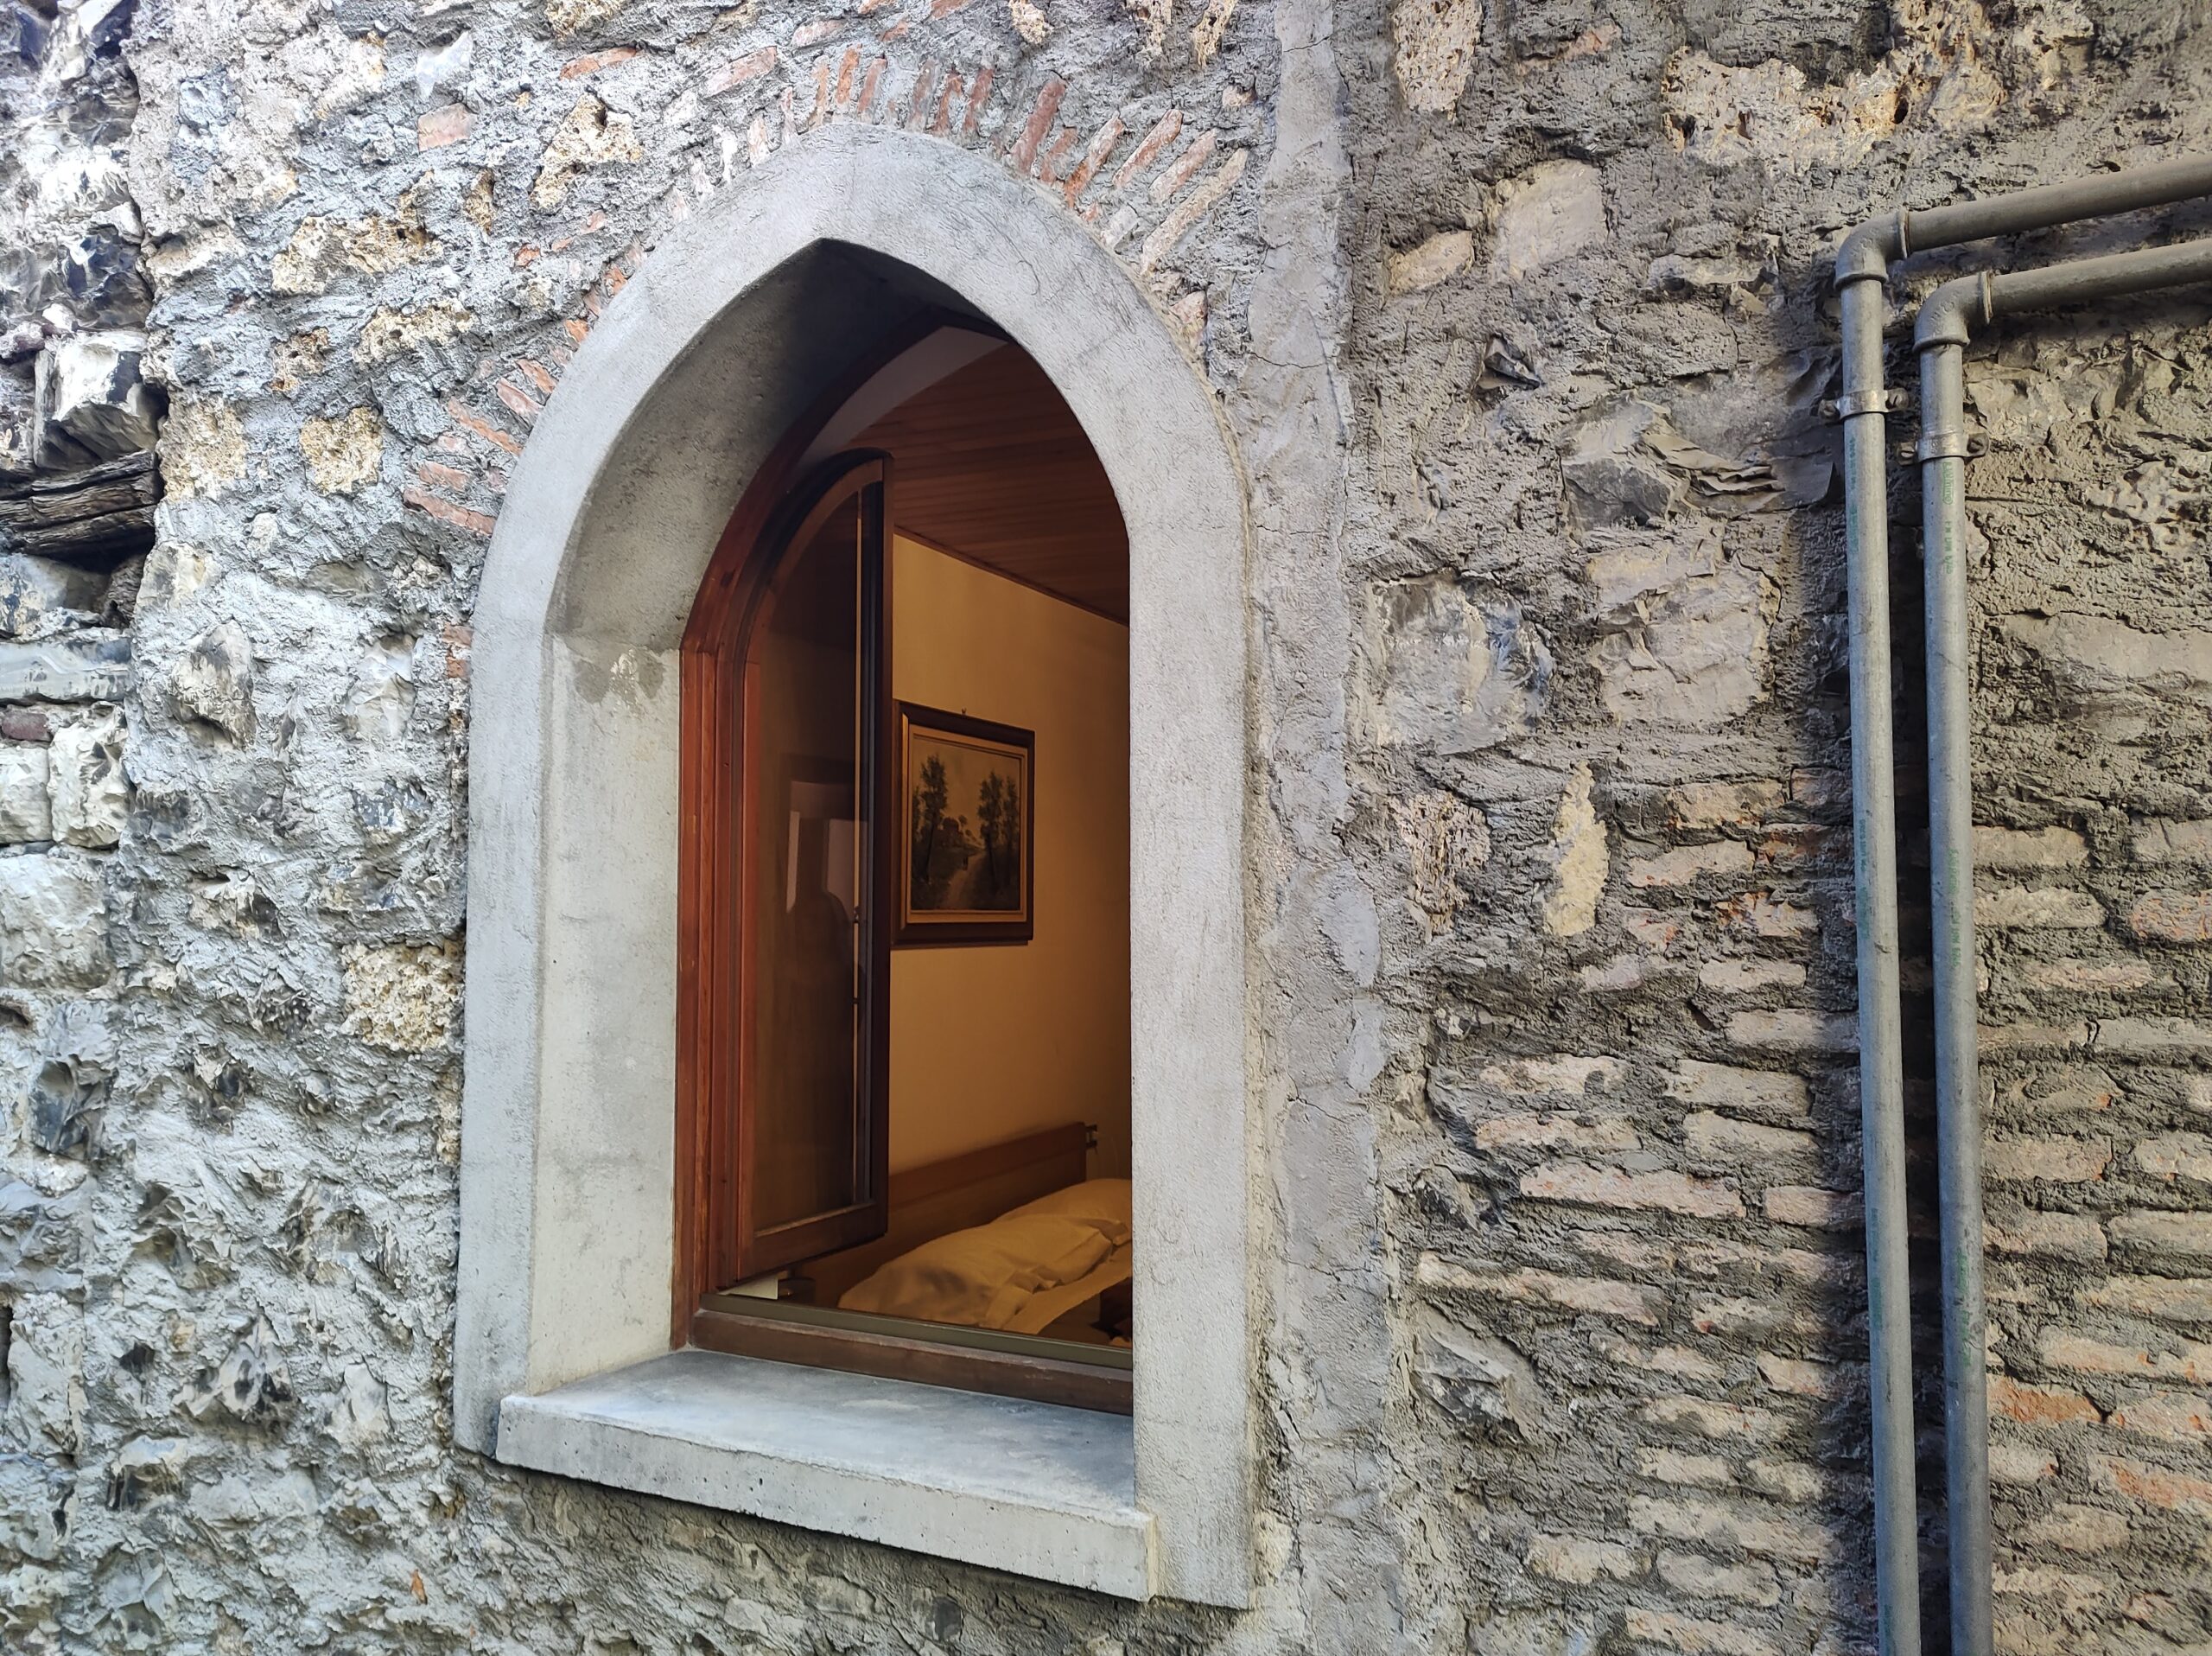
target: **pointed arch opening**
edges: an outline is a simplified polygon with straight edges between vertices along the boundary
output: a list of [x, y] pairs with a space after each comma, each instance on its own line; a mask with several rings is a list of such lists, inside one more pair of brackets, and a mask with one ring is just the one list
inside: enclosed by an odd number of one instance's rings
[[[598, 320], [515, 466], [475, 611], [470, 769], [472, 809], [455, 1436], [505, 1461], [1112, 1591], [1243, 1603], [1251, 1576], [1252, 1378], [1243, 825], [1248, 789], [1244, 499], [1232, 452], [1206, 388], [1127, 271], [1047, 194], [951, 145], [900, 131], [850, 127], [816, 132], [674, 232]], [[1128, 1104], [1138, 1340], [1128, 1417], [700, 1349], [670, 1311], [715, 1273], [687, 1258], [683, 1099], [685, 634], [716, 553], [757, 494], [763, 519], [803, 476], [912, 400], [896, 384], [855, 392], [951, 318], [967, 334], [1011, 341], [1065, 398], [1109, 484], [1127, 539]], [[822, 779], [808, 856], [828, 844], [839, 784]]]

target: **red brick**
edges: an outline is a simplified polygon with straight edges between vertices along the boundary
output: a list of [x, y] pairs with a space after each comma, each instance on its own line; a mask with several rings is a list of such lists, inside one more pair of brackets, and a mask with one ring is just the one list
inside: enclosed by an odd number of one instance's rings
[[509, 409], [525, 420], [533, 422], [543, 407], [511, 380], [502, 379], [493, 384], [494, 393]]
[[464, 104], [452, 104], [424, 113], [417, 120], [417, 151], [426, 151], [448, 146], [467, 138], [473, 126], [473, 113]]
[[511, 434], [495, 426], [454, 400], [449, 400], [446, 405], [448, 414], [458, 425], [509, 453], [518, 456], [523, 449], [523, 443]]
[[1051, 186], [1058, 181], [1060, 162], [1071, 145], [1076, 136], [1073, 127], [1063, 126], [1058, 129], [1050, 147], [1045, 153], [1039, 165], [1038, 175], [1042, 182]]
[[863, 80], [855, 112], [858, 116], [866, 117], [874, 106], [888, 61], [886, 57], [879, 56], [872, 61]]
[[977, 73], [968, 101], [966, 113], [963, 124], [963, 136], [972, 137], [976, 132], [995, 72], [995, 67], [987, 65]]
[[1988, 1379], [1989, 1407], [1994, 1413], [2026, 1425], [2049, 1425], [2100, 1421], [2102, 1417], [2096, 1405], [2080, 1394], [2058, 1388], [2024, 1384], [2000, 1374]]
[[1208, 129], [1193, 140], [1173, 165], [1154, 180], [1150, 188], [1151, 199], [1156, 203], [1163, 203], [1180, 190], [1214, 153], [1218, 143], [1218, 133], [1212, 129]]
[[1686, 886], [1706, 876], [1732, 876], [1747, 871], [1754, 865], [1751, 849], [1738, 841], [1723, 840], [1707, 844], [1686, 846], [1630, 861], [1626, 868], [1629, 886], [1640, 889]]
[[791, 38], [791, 45], [797, 49], [816, 44], [834, 35], [843, 27], [845, 20], [840, 16], [814, 20], [797, 27]]
[[640, 48], [634, 47], [620, 47], [571, 59], [559, 71], [560, 78], [565, 80], [586, 77], [602, 69], [614, 67], [637, 57]]
[[1787, 798], [1783, 782], [1764, 779], [1745, 781], [1695, 783], [1677, 788], [1668, 797], [1669, 825], [1678, 830], [1711, 830], [1732, 826], [1745, 826], [1764, 821], [1782, 809]]
[[766, 74], [778, 61], [777, 48], [766, 46], [733, 60], [709, 75], [702, 86], [702, 96], [713, 97]]
[[919, 130], [925, 127], [937, 80], [938, 68], [933, 61], [925, 61], [917, 73], [905, 123], [908, 127]]
[[1098, 171], [1126, 130], [1117, 116], [1112, 119], [1095, 135], [1076, 169], [1070, 175], [1064, 191], [1065, 201], [1071, 207]]
[[425, 485], [455, 492], [467, 489], [472, 481], [470, 475], [456, 468], [436, 462], [426, 462], [416, 467], [416, 478]]
[[557, 382], [554, 377], [545, 367], [533, 360], [526, 359], [517, 359], [515, 366], [544, 394], [550, 396], [556, 387]]
[[1111, 185], [1116, 192], [1125, 190], [1132, 181], [1147, 169], [1179, 133], [1182, 124], [1182, 114], [1179, 107], [1166, 111], [1145, 135], [1131, 155], [1117, 170]]
[[1049, 131], [1068, 85], [1056, 74], [1046, 79], [1029, 116], [1009, 150], [1007, 160], [1017, 175], [1028, 175], [1032, 170], [1038, 149]]
[[956, 73], [946, 77], [940, 92], [936, 112], [930, 124], [930, 131], [941, 136], [949, 132], [955, 101], [964, 89], [963, 77]]
[[468, 509], [418, 489], [410, 487], [403, 490], [403, 501], [408, 506], [422, 511], [433, 518], [488, 539], [495, 528], [495, 519], [486, 514]]

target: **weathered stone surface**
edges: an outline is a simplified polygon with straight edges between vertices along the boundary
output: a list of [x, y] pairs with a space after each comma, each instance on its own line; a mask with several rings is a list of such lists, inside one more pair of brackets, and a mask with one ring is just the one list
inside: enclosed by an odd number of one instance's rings
[[105, 903], [99, 866], [79, 853], [58, 851], [0, 857], [0, 984], [39, 989], [89, 989], [105, 982], [111, 965]]
[[1491, 265], [1494, 271], [1510, 278], [1521, 279], [1605, 241], [1608, 232], [1601, 179], [1597, 169], [1579, 161], [1549, 161], [1500, 186], [1492, 231]]
[[1475, 752], [1510, 740], [1533, 729], [1548, 702], [1553, 661], [1546, 642], [1511, 601], [1485, 602], [1454, 581], [1431, 577], [1382, 589], [1370, 597], [1365, 640], [1370, 722], [1376, 741], [1386, 746], [1412, 746], [1445, 754]]
[[357, 408], [335, 419], [309, 418], [302, 425], [299, 442], [315, 487], [329, 494], [349, 494], [378, 479], [384, 452], [384, 427], [374, 409]]
[[612, 111], [597, 98], [588, 95], [575, 104], [556, 131], [543, 156], [531, 193], [532, 202], [542, 208], [559, 206], [577, 178], [587, 170], [610, 164], [642, 160], [644, 154], [629, 118]]
[[74, 612], [77, 623], [98, 617], [104, 605], [108, 577], [99, 570], [18, 552], [0, 555], [0, 633], [14, 638], [40, 633], [52, 621], [69, 621], [71, 616], [55, 612]]
[[43, 643], [0, 643], [0, 702], [120, 700], [131, 684], [131, 647], [128, 637], [84, 633]]
[[1395, 44], [1395, 62], [1401, 92], [1408, 109], [1431, 113], [1451, 112], [1466, 85], [1480, 40], [1483, 9], [1478, 0], [1395, 0], [1389, 16]]
[[346, 1029], [369, 1044], [392, 1052], [429, 1052], [445, 1046], [459, 1006], [460, 966], [458, 952], [449, 946], [397, 947], [361, 948], [350, 952], [345, 964]]
[[119, 840], [127, 813], [128, 793], [124, 767], [124, 727], [121, 711], [110, 708], [62, 723], [54, 729], [50, 747], [50, 788], [52, 838], [67, 844], [88, 847], [110, 847]]
[[19, 742], [0, 742], [0, 842], [16, 844], [48, 840], [53, 838], [53, 820], [48, 791], [49, 753], [44, 745]]
[[255, 660], [251, 643], [235, 621], [226, 621], [207, 630], [193, 641], [170, 674], [170, 691], [180, 715], [215, 728], [234, 742], [244, 742], [251, 732], [254, 720], [253, 692]]
[[1764, 694], [1770, 627], [1779, 602], [1772, 583], [1725, 554], [1718, 528], [1708, 524], [1691, 536], [1650, 539], [1608, 535], [1596, 544], [1605, 547], [1586, 567], [1606, 632], [1590, 653], [1607, 710], [1620, 721], [1713, 726], [1738, 718]]
[[1554, 872], [1553, 883], [1543, 902], [1542, 917], [1548, 930], [1561, 937], [1573, 937], [1591, 929], [1609, 872], [1608, 833], [1605, 824], [1596, 814], [1592, 799], [1593, 775], [1586, 764], [1572, 773], [1554, 818], [1550, 856]]
[[135, 331], [106, 330], [74, 335], [55, 342], [40, 353], [36, 373], [36, 425], [34, 443], [36, 462], [48, 470], [111, 460], [153, 448], [157, 434], [158, 404], [140, 375], [146, 336]]

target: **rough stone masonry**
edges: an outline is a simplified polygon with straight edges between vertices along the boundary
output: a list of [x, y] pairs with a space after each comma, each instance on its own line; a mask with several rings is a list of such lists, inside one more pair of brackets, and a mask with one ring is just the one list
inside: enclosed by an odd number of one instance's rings
[[[2212, 143], [2212, 20], [2171, 0], [0, 0], [0, 1646], [27, 1652], [1632, 1653], [1764, 1656], [1871, 1649], [1841, 551], [1831, 249], [1858, 220]], [[1052, 195], [1147, 287], [1222, 398], [1271, 551], [1250, 570], [1260, 819], [1251, 839], [1263, 1160], [1261, 1592], [1249, 1615], [1125, 1603], [494, 1466], [449, 1443], [470, 608], [506, 468], [594, 316], [673, 223], [836, 121], [899, 123], [986, 155]], [[2212, 1637], [2212, 308], [2188, 294], [1996, 330], [1969, 355], [1976, 699], [1999, 1642], [2005, 1653], [2198, 1653]], [[2190, 209], [2007, 249], [2032, 260], [2212, 227]], [[1923, 1375], [1927, 1580], [1941, 1594], [1940, 1409]], [[1916, 494], [1896, 484], [1899, 639], [1916, 637]], [[1973, 250], [1906, 266], [1898, 308], [1983, 256]], [[1926, 858], [1907, 752], [1908, 931]], [[1925, 1041], [1923, 934], [1908, 1020]], [[1918, 717], [1907, 648], [1899, 730]]]

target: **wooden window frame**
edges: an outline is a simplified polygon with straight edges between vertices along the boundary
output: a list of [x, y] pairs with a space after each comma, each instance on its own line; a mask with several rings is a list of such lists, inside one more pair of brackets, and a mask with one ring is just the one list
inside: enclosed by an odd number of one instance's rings
[[863, 1049], [873, 1123], [873, 1206], [887, 1211], [896, 1188], [887, 1170], [890, 956], [896, 903], [897, 814], [880, 803], [895, 787], [898, 725], [893, 696], [889, 585], [894, 520], [888, 457], [871, 453], [843, 454], [801, 475], [807, 452], [852, 396], [883, 367], [944, 326], [996, 331], [964, 314], [924, 310], [854, 363], [776, 446], [739, 500], [702, 579], [683, 640], [678, 890], [675, 1226], [671, 1343], [1122, 1414], [1133, 1412], [1134, 1378], [1128, 1349], [1039, 1341], [970, 1341], [900, 1319], [848, 1315], [795, 1318], [773, 1301], [752, 1305], [721, 1290], [840, 1245], [846, 1239], [822, 1220], [785, 1229], [778, 1248], [751, 1247], [738, 1170], [752, 1122], [737, 1095], [747, 1022], [743, 965], [743, 672], [749, 627], [768, 581], [788, 546], [801, 544], [820, 513], [858, 486], [874, 494], [882, 551], [874, 685], [868, 697], [865, 792], [873, 800], [868, 978]]

